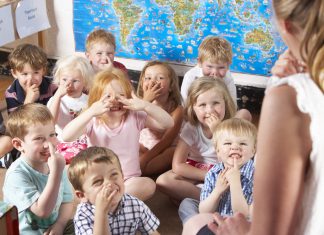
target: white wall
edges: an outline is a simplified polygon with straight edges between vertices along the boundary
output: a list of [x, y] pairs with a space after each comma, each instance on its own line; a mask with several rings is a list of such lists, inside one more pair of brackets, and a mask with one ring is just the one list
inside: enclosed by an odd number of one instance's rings
[[[74, 53], [75, 45], [73, 31], [73, 0], [46, 0], [47, 4], [49, 20], [50, 20], [51, 28], [43, 32], [44, 44], [44, 48], [50, 58], [58, 58], [62, 56]], [[239, 73], [232, 73], [236, 84], [258, 87], [262, 88], [266, 86], [267, 79], [266, 77]], [[128, 69], [137, 70], [141, 70], [146, 61], [142, 61], [120, 58], [115, 59], [123, 63]], [[2, 49], [9, 50], [20, 43], [25, 42], [37, 44], [38, 43], [38, 39], [37, 35], [33, 35], [24, 39], [15, 41], [16, 42], [5, 45]], [[191, 67], [183, 65], [172, 65], [181, 77]]]

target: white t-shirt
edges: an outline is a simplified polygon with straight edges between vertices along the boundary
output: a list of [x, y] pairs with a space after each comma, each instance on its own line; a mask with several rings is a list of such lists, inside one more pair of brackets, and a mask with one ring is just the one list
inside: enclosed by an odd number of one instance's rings
[[[198, 65], [192, 68], [188, 71], [186, 73], [184, 76], [181, 87], [181, 94], [183, 98], [184, 101], [186, 101], [189, 88], [193, 81], [198, 78], [204, 76], [202, 72], [202, 70]], [[237, 96], [236, 87], [234, 83], [234, 81], [229, 70], [227, 72], [223, 80], [226, 85], [233, 100], [236, 105], [237, 105]]]
[[188, 158], [197, 162], [209, 164], [213, 165], [217, 163], [219, 163], [218, 162], [214, 146], [213, 145], [212, 140], [207, 138], [204, 134], [201, 125], [199, 125], [196, 127], [187, 122], [188, 123], [185, 123], [182, 129], [180, 134], [180, 138], [190, 146], [190, 150]]
[[304, 235], [315, 235], [324, 234], [324, 227], [323, 223], [324, 219], [324, 144], [324, 95], [321, 91], [310, 78], [308, 74], [298, 74], [278, 80], [273, 79], [271, 84], [268, 84], [268, 88], [281, 85], [286, 84], [294, 88], [297, 94], [297, 106], [301, 112], [309, 115], [311, 121], [310, 124], [310, 134], [312, 142], [312, 150], [310, 154], [310, 165], [305, 179], [301, 207], [302, 207], [301, 220], [298, 224], [297, 234]]
[[[78, 116], [83, 109], [87, 106], [88, 99], [88, 95], [87, 95], [83, 93], [82, 94], [79, 98], [73, 98], [69, 96], [66, 95], [61, 98], [61, 101], [59, 110], [58, 119], [55, 126], [55, 131], [57, 132], [59, 141], [62, 141], [61, 134], [62, 136], [62, 131], [65, 126], [77, 116]], [[53, 100], [53, 96], [48, 102], [47, 105], [48, 107], [52, 104]]]

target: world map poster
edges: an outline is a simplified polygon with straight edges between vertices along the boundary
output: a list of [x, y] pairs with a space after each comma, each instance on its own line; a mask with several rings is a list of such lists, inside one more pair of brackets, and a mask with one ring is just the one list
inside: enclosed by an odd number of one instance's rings
[[178, 64], [195, 65], [197, 62], [198, 46], [206, 36], [213, 35], [223, 37], [231, 43], [233, 51], [233, 60], [230, 70], [235, 72], [269, 76], [271, 68], [278, 57], [286, 48], [276, 29], [272, 14], [271, 1], [267, 0], [140, 0], [74, 0], [74, 14], [73, 18], [76, 47], [76, 51], [84, 51], [86, 37], [94, 28], [103, 28], [115, 34], [117, 45], [116, 56], [126, 58], [140, 60], [160, 60]]

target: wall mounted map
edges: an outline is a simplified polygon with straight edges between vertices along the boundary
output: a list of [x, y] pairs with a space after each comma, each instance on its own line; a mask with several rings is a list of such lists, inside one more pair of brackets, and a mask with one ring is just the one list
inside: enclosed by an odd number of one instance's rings
[[268, 75], [273, 64], [277, 58], [286, 48], [279, 35], [274, 29], [272, 20], [271, 1], [267, 0], [149, 0], [74, 0], [74, 33], [77, 51], [84, 51], [87, 34], [95, 28], [103, 28], [109, 30], [115, 35], [117, 43], [116, 56], [126, 58], [140, 60], [159, 60], [182, 64], [195, 65], [197, 61], [198, 46], [205, 36], [212, 35], [222, 36], [231, 42], [233, 49], [233, 62], [230, 69], [235, 72], [263, 75]]

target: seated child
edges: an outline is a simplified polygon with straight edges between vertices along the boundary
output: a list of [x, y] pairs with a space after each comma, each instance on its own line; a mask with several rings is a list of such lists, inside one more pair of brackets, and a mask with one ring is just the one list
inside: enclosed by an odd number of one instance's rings
[[80, 152], [73, 158], [68, 170], [69, 178], [75, 190], [77, 197], [81, 199], [81, 203], [78, 205], [76, 213], [74, 217], [75, 232], [77, 235], [90, 234], [135, 234], [138, 230], [142, 234], [158, 234], [157, 229], [160, 222], [148, 207], [140, 200], [124, 192], [125, 190], [123, 174], [119, 160], [116, 154], [112, 151], [103, 147], [91, 147]]
[[3, 168], [8, 168], [10, 164], [13, 159], [12, 158], [11, 152], [13, 149], [11, 138], [11, 137], [5, 134], [6, 130], [1, 112], [0, 113], [0, 167]]
[[94, 74], [91, 66], [87, 59], [83, 57], [75, 55], [69, 55], [71, 56], [64, 57], [58, 60], [53, 71], [54, 79], [54, 83], [58, 85], [58, 89], [52, 98], [48, 101], [47, 106], [54, 117], [55, 123], [55, 129], [58, 135], [58, 138], [61, 142], [57, 147], [59, 152], [63, 155], [66, 160], [66, 163], [69, 164], [72, 158], [81, 150], [87, 147], [86, 137], [84, 137], [72, 142], [62, 142], [62, 132], [63, 128], [86, 108], [88, 100], [88, 96], [86, 93], [91, 86]]
[[96, 73], [105, 69], [110, 69], [113, 67], [121, 70], [127, 74], [127, 70], [125, 66], [121, 63], [114, 60], [115, 53], [116, 49], [116, 43], [114, 35], [106, 30], [102, 29], [96, 29], [91, 32], [88, 36], [86, 40], [86, 56], [90, 62], [93, 68]]
[[[235, 104], [237, 105], [237, 96], [236, 87], [233, 79], [229, 70], [230, 65], [232, 62], [232, 50], [231, 45], [226, 39], [214, 36], [208, 36], [203, 40], [198, 49], [198, 65], [188, 71], [184, 76], [183, 81], [181, 87], [181, 94], [185, 102], [188, 95], [188, 90], [192, 82], [196, 79], [204, 76], [214, 78], [222, 78], [227, 87]], [[236, 117], [243, 118], [247, 120], [251, 121], [252, 119], [251, 113], [246, 109], [241, 109], [236, 113]]]
[[256, 141], [257, 129], [251, 122], [241, 119], [233, 118], [221, 122], [216, 128], [213, 134], [213, 141], [217, 155], [221, 162], [210, 169], [205, 178], [204, 184], [200, 196], [200, 203], [196, 200], [188, 198], [183, 200], [179, 208], [179, 214], [181, 219], [184, 223], [192, 216], [198, 213], [198, 204], [200, 213], [217, 212], [224, 216], [232, 215], [235, 212], [240, 212], [248, 217], [250, 215], [249, 207], [252, 202], [252, 195], [254, 168], [254, 162], [253, 158], [256, 151]]
[[21, 156], [10, 166], [6, 173], [3, 189], [4, 201], [17, 206], [19, 214], [19, 226], [20, 234], [74, 234], [73, 224], [71, 219], [73, 206], [72, 203], [73, 198], [72, 189], [64, 169], [65, 165], [65, 161], [63, 157], [55, 152], [55, 146], [58, 142], [55, 131], [53, 117], [47, 107], [41, 104], [32, 103], [20, 106], [12, 112], [7, 123], [8, 132], [12, 138], [13, 146], [21, 152]]
[[40, 103], [46, 105], [48, 101], [53, 95], [57, 88], [57, 86], [51, 83], [51, 79], [43, 76], [46, 74], [47, 64], [47, 56], [40, 47], [34, 45], [28, 44], [23, 44], [16, 47], [11, 53], [8, 58], [11, 71], [12, 75], [15, 79], [13, 83], [8, 88], [5, 93], [6, 100], [8, 113], [12, 112], [16, 108], [21, 105], [29, 103]]

